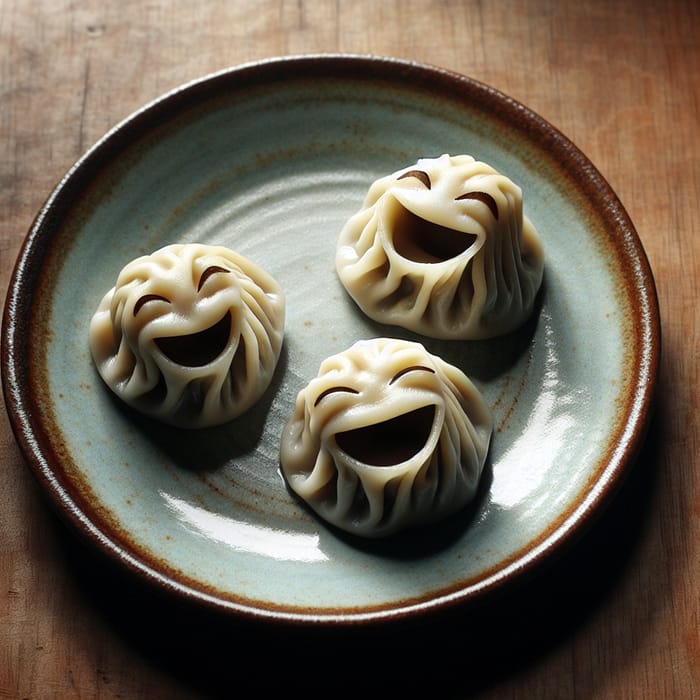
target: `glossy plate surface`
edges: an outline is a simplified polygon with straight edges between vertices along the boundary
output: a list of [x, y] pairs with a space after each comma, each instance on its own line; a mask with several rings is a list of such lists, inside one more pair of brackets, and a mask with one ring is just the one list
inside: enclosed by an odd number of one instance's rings
[[[53, 504], [87, 539], [137, 574], [170, 591], [235, 614], [268, 619], [335, 624], [406, 617], [464, 601], [476, 601], [559, 551], [607, 502], [636, 455], [648, 419], [659, 354], [658, 310], [652, 276], [634, 228], [614, 193], [590, 162], [561, 134], [523, 106], [478, 82], [438, 69], [393, 60], [352, 56], [315, 56], [269, 60], [210, 76], [165, 96], [121, 123], [82, 158], [52, 193], [25, 240], [10, 287], [4, 315], [3, 380], [9, 415], [26, 459]], [[360, 339], [380, 335], [414, 338], [464, 370], [484, 393], [494, 412], [496, 427], [480, 496], [467, 512], [417, 534], [379, 543], [356, 542], [326, 527], [290, 496], [278, 471], [279, 438], [298, 391], [316, 374], [321, 360]], [[527, 326], [508, 338], [472, 343], [436, 342], [375, 324], [362, 316], [342, 288], [334, 271], [335, 241], [344, 221], [360, 207], [369, 183], [424, 156], [467, 153], [491, 164], [523, 187], [525, 211], [538, 229], [545, 247], [546, 269], [540, 304]], [[127, 261], [169, 243], [194, 241], [227, 245], [261, 265], [281, 283], [287, 295], [286, 341], [274, 383], [261, 402], [246, 415], [221, 428], [180, 432], [138, 417], [118, 403], [102, 383], [89, 357], [86, 328], [100, 299]]]

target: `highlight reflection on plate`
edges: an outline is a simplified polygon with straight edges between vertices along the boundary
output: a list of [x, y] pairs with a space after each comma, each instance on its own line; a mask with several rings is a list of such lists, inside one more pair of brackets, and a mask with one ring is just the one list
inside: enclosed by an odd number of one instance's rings
[[[479, 599], [552, 556], [607, 503], [633, 461], [648, 421], [659, 356], [659, 323], [654, 284], [643, 249], [625, 211], [601, 175], [566, 138], [519, 103], [471, 79], [434, 68], [388, 59], [351, 56], [311, 56], [264, 61], [212, 75], [168, 94], [124, 121], [87, 153], [52, 193], [30, 230], [17, 263], [5, 308], [2, 364], [5, 396], [16, 437], [30, 466], [53, 505], [90, 542], [153, 584], [229, 613], [265, 619], [336, 624], [399, 618]], [[317, 520], [286, 489], [278, 467], [279, 438], [298, 391], [315, 375], [323, 358], [377, 334], [422, 340], [428, 350], [463, 368], [485, 394], [497, 422], [482, 490], [470, 509], [436, 526], [385, 543], [355, 542]], [[359, 208], [370, 182], [423, 156], [466, 152], [494, 166], [524, 188], [524, 208], [542, 236], [546, 257], [545, 279], [537, 311], [523, 329], [505, 338], [470, 343], [430, 340], [374, 324], [359, 313], [335, 276], [333, 256], [340, 227]], [[253, 410], [223, 427], [193, 432], [171, 429], [134, 414], [113, 398], [97, 376], [87, 346], [87, 326], [98, 301], [127, 261], [169, 243], [195, 241], [229, 246], [262, 266], [281, 283], [287, 296], [286, 344], [272, 386]]]

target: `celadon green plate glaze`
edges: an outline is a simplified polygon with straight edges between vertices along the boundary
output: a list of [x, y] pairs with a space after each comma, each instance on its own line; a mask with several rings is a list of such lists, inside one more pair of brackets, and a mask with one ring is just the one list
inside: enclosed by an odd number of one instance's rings
[[[530, 110], [488, 86], [447, 71], [397, 60], [357, 56], [308, 56], [266, 60], [206, 77], [162, 97], [125, 120], [100, 141], [66, 174], [37, 216], [19, 256], [5, 306], [2, 365], [5, 398], [18, 443], [50, 502], [88, 541], [138, 575], [166, 591], [234, 615], [279, 621], [337, 624], [398, 619], [480, 599], [537, 568], [571, 541], [610, 500], [635, 458], [649, 418], [659, 356], [659, 320], [653, 278], [632, 222], [602, 175], [568, 139]], [[381, 335], [421, 340], [429, 350], [462, 368], [482, 391], [494, 413], [495, 430], [479, 496], [464, 512], [432, 527], [380, 542], [357, 541], [325, 525], [287, 491], [279, 466], [279, 439], [297, 394], [317, 373], [320, 361], [362, 339]], [[364, 318], [338, 281], [334, 266], [335, 241], [346, 219], [359, 209], [371, 181], [425, 156], [465, 153], [491, 164], [522, 187], [525, 211], [539, 231], [546, 255], [543, 289], [531, 320], [509, 337], [477, 342], [433, 341]], [[88, 348], [88, 323], [100, 300], [129, 260], [177, 241], [227, 245], [262, 266], [282, 284], [287, 301], [285, 346], [271, 387], [252, 411], [224, 426], [197, 431], [173, 429], [137, 415], [114, 398], [97, 373]]]

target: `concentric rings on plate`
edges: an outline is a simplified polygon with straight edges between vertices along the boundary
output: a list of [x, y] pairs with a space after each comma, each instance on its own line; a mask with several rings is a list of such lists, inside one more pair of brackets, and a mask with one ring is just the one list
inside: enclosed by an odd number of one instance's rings
[[[5, 305], [2, 358], [5, 398], [16, 438], [45, 495], [64, 518], [96, 548], [154, 586], [225, 613], [274, 622], [341, 624], [395, 620], [481, 600], [554, 556], [606, 506], [634, 462], [650, 416], [660, 350], [658, 307], [652, 273], [632, 222], [603, 176], [565, 136], [524, 106], [478, 81], [436, 68], [387, 58], [329, 55], [270, 59], [205, 77], [161, 97], [116, 126], [67, 173], [36, 217], [19, 254]], [[333, 252], [342, 223], [358, 208], [369, 182], [423, 156], [466, 152], [492, 164], [523, 187], [525, 212], [536, 224], [545, 248], [545, 277], [537, 311], [522, 329], [504, 339], [473, 342], [427, 341], [425, 347], [463, 369], [482, 390], [495, 416], [496, 429], [481, 493], [471, 509], [433, 528], [386, 544], [359, 543], [327, 527], [292, 497], [279, 474], [279, 438], [297, 392], [316, 373], [320, 360], [363, 337], [387, 335], [387, 330], [359, 314], [334, 275]], [[271, 388], [249, 413], [224, 427], [184, 434], [135, 415], [108, 395], [90, 360], [86, 329], [97, 301], [126, 261], [170, 243], [195, 241], [228, 245], [269, 270], [286, 290], [288, 310], [285, 343]]]

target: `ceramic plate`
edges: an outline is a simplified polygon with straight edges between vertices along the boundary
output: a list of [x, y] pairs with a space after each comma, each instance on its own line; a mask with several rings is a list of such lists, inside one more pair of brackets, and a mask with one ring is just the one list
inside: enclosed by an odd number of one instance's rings
[[[623, 207], [597, 170], [563, 135], [519, 103], [467, 77], [412, 63], [361, 56], [311, 56], [269, 60], [208, 76], [159, 99], [125, 120], [93, 147], [62, 180], [36, 218], [18, 259], [5, 308], [3, 362], [5, 397], [17, 439], [34, 474], [58, 511], [100, 550], [159, 587], [229, 613], [257, 618], [333, 624], [397, 619], [483, 598], [556, 554], [608, 502], [634, 458], [648, 419], [659, 354], [658, 310], [652, 277], [641, 244]], [[278, 464], [279, 439], [297, 393], [317, 372], [321, 360], [363, 338], [385, 335], [418, 339], [407, 332], [377, 325], [362, 315], [341, 286], [334, 271], [335, 242], [345, 220], [359, 209], [370, 182], [424, 157], [465, 152], [491, 164], [523, 187], [525, 212], [537, 226], [545, 248], [546, 270], [540, 301], [529, 323], [507, 338], [476, 342], [423, 341], [428, 349], [462, 368], [483, 392], [495, 415], [495, 431], [481, 489], [475, 502], [461, 514], [417, 533], [381, 542], [355, 541], [325, 526], [289, 494]], [[228, 245], [262, 266], [280, 282], [287, 295], [286, 340], [273, 385], [251, 412], [225, 426], [199, 431], [174, 430], [139, 417], [115, 400], [97, 374], [88, 349], [87, 325], [100, 299], [127, 261], [172, 242], [196, 242]]]

